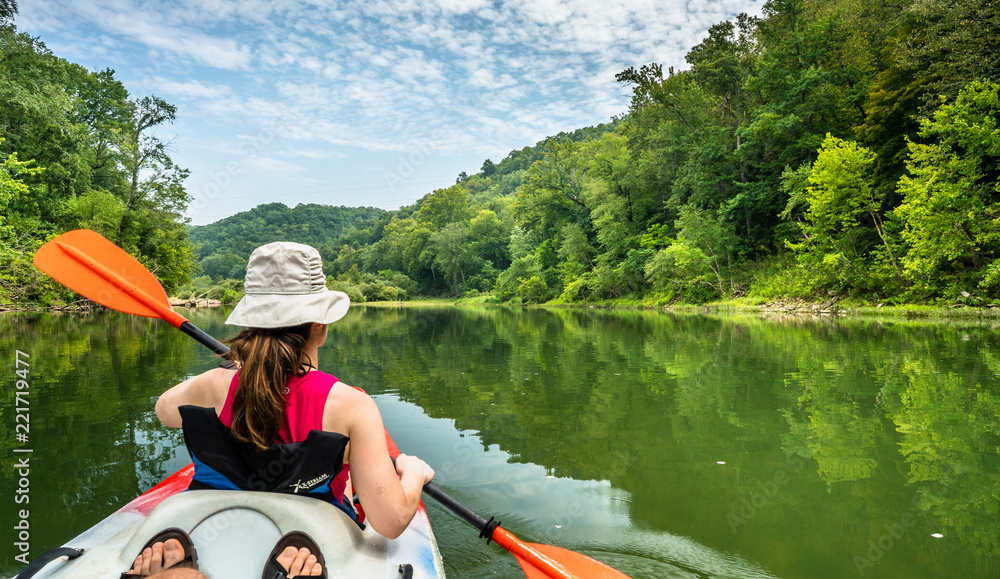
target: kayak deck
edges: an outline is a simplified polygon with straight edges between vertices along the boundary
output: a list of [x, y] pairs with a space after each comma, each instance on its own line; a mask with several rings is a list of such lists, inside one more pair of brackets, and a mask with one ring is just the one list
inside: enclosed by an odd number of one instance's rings
[[281, 536], [294, 529], [306, 532], [316, 541], [325, 558], [329, 577], [364, 577], [401, 579], [400, 566], [411, 566], [413, 579], [444, 577], [443, 566], [426, 512], [421, 504], [412, 522], [400, 537], [391, 541], [368, 527], [363, 531], [338, 508], [315, 499], [292, 495], [246, 491], [201, 490], [186, 492], [194, 467], [188, 466], [132, 501], [87, 531], [70, 541], [64, 546], [84, 550], [83, 555], [70, 561], [63, 559], [49, 563], [33, 577], [117, 578], [128, 568], [145, 543], [164, 528], [177, 527], [189, 534], [197, 552], [200, 570], [213, 578], [260, 579], [268, 555]]

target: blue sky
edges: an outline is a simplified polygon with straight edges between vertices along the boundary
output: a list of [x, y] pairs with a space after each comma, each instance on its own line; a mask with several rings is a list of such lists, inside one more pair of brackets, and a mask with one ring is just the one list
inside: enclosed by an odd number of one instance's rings
[[158, 131], [161, 138], [171, 141], [173, 160], [192, 172], [187, 185], [194, 198], [188, 213], [193, 225], [206, 224], [266, 202], [313, 203], [397, 209], [433, 190], [453, 184], [459, 172], [477, 173], [486, 158], [498, 162], [509, 153], [556, 133], [605, 122], [627, 110], [631, 90], [613, 80], [617, 71], [651, 62], [684, 69], [684, 54], [706, 36], [707, 27], [743, 12], [759, 14], [762, 0], [710, 0], [685, 2], [670, 0], [368, 0], [21, 0], [16, 23], [20, 29], [40, 37], [56, 55], [91, 69], [113, 68], [134, 97], [155, 94], [178, 107], [177, 122]]

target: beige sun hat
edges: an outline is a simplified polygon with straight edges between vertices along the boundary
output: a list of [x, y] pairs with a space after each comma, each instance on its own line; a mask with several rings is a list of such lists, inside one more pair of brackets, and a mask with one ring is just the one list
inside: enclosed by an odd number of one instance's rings
[[275, 242], [257, 248], [250, 256], [246, 271], [245, 294], [224, 323], [243, 327], [270, 328], [291, 327], [311, 322], [329, 324], [341, 319], [348, 311], [350, 303], [349, 297], [343, 292], [328, 290], [322, 268], [322, 259], [317, 249], [304, 244], [289, 242]]

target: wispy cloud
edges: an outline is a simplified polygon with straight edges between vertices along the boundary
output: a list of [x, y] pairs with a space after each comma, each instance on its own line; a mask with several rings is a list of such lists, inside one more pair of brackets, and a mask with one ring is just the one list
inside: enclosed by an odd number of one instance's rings
[[[455, 172], [469, 170], [470, 156], [520, 148], [548, 135], [607, 120], [627, 109], [630, 92], [613, 80], [616, 72], [653, 61], [684, 68], [684, 54], [702, 39], [710, 26], [744, 11], [758, 13], [763, 0], [603, 0], [217, 0], [38, 0], [22, 5], [22, 24], [57, 46], [87, 45], [129, 80], [138, 79], [140, 89], [181, 102], [186, 138], [219, 151], [237, 148], [224, 140], [276, 126], [280, 135], [269, 143], [270, 157], [257, 159], [254, 171], [272, 171], [276, 178], [322, 179], [283, 159], [343, 160], [341, 171], [379, 163], [364, 155], [404, 153], [433, 134], [437, 164], [453, 157]], [[195, 177], [208, 161], [198, 158], [189, 161]], [[342, 155], [366, 159], [349, 163]]]
[[157, 88], [160, 93], [167, 97], [174, 97], [196, 99], [208, 99], [212, 100], [230, 97], [233, 92], [230, 87], [223, 85], [212, 85], [195, 80], [189, 81], [181, 81], [160, 77], [154, 77], [150, 79], [149, 85]]

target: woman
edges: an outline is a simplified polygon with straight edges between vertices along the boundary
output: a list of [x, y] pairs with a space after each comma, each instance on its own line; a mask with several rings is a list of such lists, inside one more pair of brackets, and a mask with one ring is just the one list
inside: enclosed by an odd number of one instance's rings
[[[248, 262], [244, 296], [225, 323], [246, 328], [230, 341], [232, 359], [240, 369], [214, 369], [179, 383], [164, 393], [156, 403], [156, 415], [168, 427], [182, 427], [180, 406], [190, 405], [213, 408], [235, 437], [262, 450], [274, 443], [302, 442], [311, 429], [343, 434], [349, 438], [343, 460], [343, 468], [330, 487], [337, 501], [354, 489], [372, 528], [388, 538], [396, 538], [404, 531], [417, 511], [423, 486], [432, 480], [435, 472], [420, 458], [400, 454], [394, 465], [389, 456], [382, 419], [372, 397], [318, 370], [318, 349], [326, 341], [328, 325], [346, 315], [350, 300], [344, 293], [327, 290], [319, 252], [308, 245], [278, 241], [255, 249]], [[282, 553], [286, 561], [291, 554], [301, 575], [318, 575], [321, 569], [307, 549], [291, 546]], [[140, 555], [133, 570], [145, 575], [158, 568], [142, 567]], [[165, 564], [162, 545], [153, 547], [158, 561]], [[167, 547], [176, 552], [172, 541]]]

